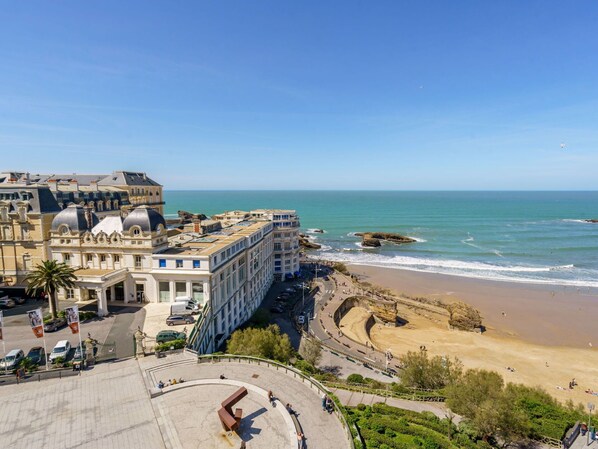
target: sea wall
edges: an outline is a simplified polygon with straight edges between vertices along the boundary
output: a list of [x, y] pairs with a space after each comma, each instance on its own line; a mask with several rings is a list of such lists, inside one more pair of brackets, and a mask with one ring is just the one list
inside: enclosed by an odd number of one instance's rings
[[333, 318], [337, 326], [349, 310], [354, 307], [360, 307], [368, 311], [371, 315], [366, 324], [366, 332], [377, 322], [381, 322], [385, 324], [397, 325], [397, 304], [393, 301], [389, 301], [372, 298], [364, 296], [352, 296], [344, 300], [334, 312]]

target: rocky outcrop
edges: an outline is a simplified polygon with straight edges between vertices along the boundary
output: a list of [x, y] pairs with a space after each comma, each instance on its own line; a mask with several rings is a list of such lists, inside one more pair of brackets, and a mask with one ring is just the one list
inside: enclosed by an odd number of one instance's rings
[[451, 303], [446, 306], [447, 310], [449, 313], [449, 325], [453, 328], [468, 331], [483, 331], [482, 318], [478, 310], [467, 304], [459, 301], [457, 302]]
[[598, 219], [588, 219], [584, 220], [585, 222], [592, 223], [598, 223]]
[[315, 243], [309, 240], [306, 235], [300, 234], [299, 237], [299, 243], [302, 248], [309, 249], [320, 249], [321, 245]]
[[171, 226], [180, 227], [188, 223], [192, 223], [195, 219], [200, 221], [209, 219], [206, 215], [202, 214], [195, 214], [184, 210], [180, 210], [176, 213], [178, 214], [178, 218], [169, 218], [165, 220], [167, 225]]
[[377, 247], [381, 246], [381, 242], [385, 241], [397, 244], [412, 243], [417, 241], [413, 239], [396, 233], [368, 232], [363, 233], [357, 233], [354, 235], [362, 237], [362, 246], [367, 247]]
[[322, 229], [314, 229], [313, 232], [316, 233], [324, 233], [324, 230]]
[[183, 223], [188, 222], [195, 219], [196, 220], [205, 220], [209, 217], [203, 214], [196, 214], [182, 210], [179, 210], [177, 213], [180, 219]]
[[362, 240], [362, 246], [367, 247], [379, 247], [381, 246], [381, 242], [380, 239], [374, 238], [369, 238], [363, 237]]

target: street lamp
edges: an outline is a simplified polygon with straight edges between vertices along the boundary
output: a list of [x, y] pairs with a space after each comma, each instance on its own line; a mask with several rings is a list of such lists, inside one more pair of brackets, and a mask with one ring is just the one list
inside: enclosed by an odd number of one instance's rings
[[591, 444], [590, 441], [591, 418], [591, 414], [595, 407], [596, 406], [592, 403], [590, 401], [587, 405], [589, 410], [589, 419], [588, 423], [587, 440], [587, 444], [588, 446]]

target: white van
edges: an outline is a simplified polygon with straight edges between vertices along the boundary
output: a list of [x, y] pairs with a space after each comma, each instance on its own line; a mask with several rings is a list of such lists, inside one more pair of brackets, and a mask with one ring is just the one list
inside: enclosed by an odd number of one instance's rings
[[177, 315], [194, 314], [199, 313], [200, 309], [199, 305], [193, 300], [189, 298], [182, 299], [182, 300], [177, 297], [175, 302], [171, 304], [170, 313], [172, 315]]

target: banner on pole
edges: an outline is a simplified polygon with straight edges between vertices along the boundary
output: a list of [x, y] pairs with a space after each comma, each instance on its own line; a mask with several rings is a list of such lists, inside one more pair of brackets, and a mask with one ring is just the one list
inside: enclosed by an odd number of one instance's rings
[[43, 317], [41, 308], [40, 308], [27, 312], [30, 324], [34, 334], [38, 338], [43, 338], [44, 336]]
[[74, 305], [65, 309], [67, 319], [67, 323], [71, 330], [73, 334], [79, 334], [79, 315], [78, 306]]
[[4, 312], [0, 311], [0, 341], [3, 341], [3, 313]]

